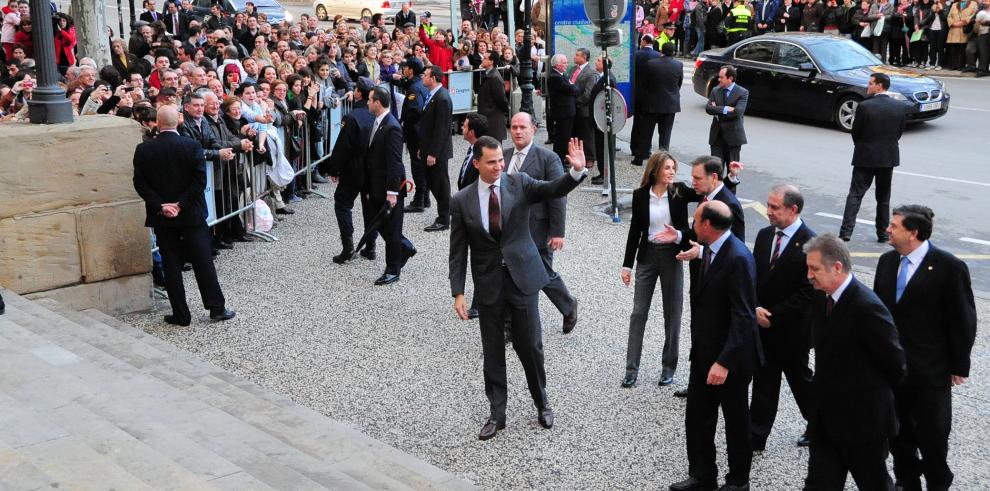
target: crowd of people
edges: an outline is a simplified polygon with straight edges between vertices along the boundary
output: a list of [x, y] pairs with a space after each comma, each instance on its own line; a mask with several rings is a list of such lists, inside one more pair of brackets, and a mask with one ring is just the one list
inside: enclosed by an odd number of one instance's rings
[[[182, 283], [182, 268], [189, 262], [212, 320], [231, 319], [210, 255], [246, 239], [247, 227], [236, 216], [207, 227], [207, 161], [214, 167], [216, 217], [241, 208], [242, 186], [266, 188], [276, 214], [292, 214], [300, 176], [322, 185], [332, 180], [341, 251], [332, 260], [341, 267], [358, 258], [376, 261], [378, 237], [384, 240], [385, 269], [374, 285], [394, 284], [418, 250], [403, 233], [406, 214], [431, 213], [423, 231], [450, 233], [449, 276], [455, 314], [462, 319], [480, 319], [489, 415], [478, 436], [487, 441], [506, 427], [506, 341], [510, 340], [521, 362], [541, 427], [552, 428], [556, 422], [547, 389], [538, 296], [542, 290], [561, 314], [563, 334], [575, 331], [579, 302], [553, 267], [554, 253], [565, 246], [567, 197], [596, 166], [593, 184], [605, 181], [605, 135], [594, 125], [591, 104], [604, 85], [609, 60], [578, 47], [572, 62], [558, 52], [545, 61], [539, 25], [531, 52], [522, 53], [522, 31], [511, 40], [502, 30], [504, 2], [484, 0], [467, 5], [475, 11], [455, 32], [433, 25], [429, 11], [418, 15], [405, 3], [390, 28], [380, 15], [351, 26], [338, 17], [327, 31], [311, 16], [272, 25], [249, 1], [246, 11], [227, 14], [218, 4], [205, 19], [194, 16], [190, 1], [146, 2], [130, 40], [112, 39], [111, 63], [100, 67], [90, 57], [75, 59], [73, 19], [56, 13], [56, 64], [76, 115], [111, 114], [140, 122], [147, 140], [136, 149], [134, 186], [146, 203], [146, 225], [154, 229], [160, 252], [159, 279], [173, 308], [165, 322], [186, 327], [192, 320]], [[730, 65], [722, 67], [708, 103], [710, 154], [691, 160], [691, 184], [675, 182], [679, 162], [669, 151], [684, 69], [675, 56], [765, 31], [846, 29], [834, 5], [753, 3], [697, 5], [660, 1], [636, 6], [642, 36], [634, 60], [633, 165], [645, 167], [632, 201], [632, 220], [618, 278], [635, 287], [622, 387], [632, 389], [640, 380], [643, 340], [658, 283], [661, 290], [665, 337], [658, 386], [671, 386], [677, 373], [684, 285], [683, 262], [689, 263], [690, 363], [687, 387], [673, 395], [686, 398], [687, 479], [669, 486], [675, 490], [718, 489], [714, 439], [721, 407], [730, 465], [721, 490], [748, 490], [753, 452], [764, 449], [775, 419], [782, 377], [787, 379], [808, 428], [797, 444], [811, 447], [806, 489], [842, 489], [849, 472], [861, 489], [891, 489], [885, 459], [892, 450], [898, 487], [947, 489], [953, 479], [947, 463], [952, 387], [967, 380], [976, 326], [975, 307], [966, 264], [930, 243], [934, 213], [924, 206], [878, 207], [877, 236], [895, 249], [881, 257], [872, 291], [853, 277], [848, 248], [852, 226], [818, 237], [801, 218], [805, 198], [794, 185], [776, 185], [767, 196], [769, 226], [757, 231], [752, 253], [746, 246], [745, 215], [734, 190], [742, 184], [741, 147], [747, 143], [744, 120], [749, 94]], [[861, 197], [874, 180], [889, 201], [889, 169], [898, 164], [897, 143], [904, 125], [882, 101], [890, 78], [875, 73], [853, 129], [854, 171], [847, 211], [854, 219]], [[4, 14], [4, 60], [9, 69], [0, 93], [7, 118], [22, 118], [34, 81], [34, 61], [21, 33], [31, 29], [26, 0], [12, 0]], [[537, 117], [510, 111], [509, 94], [522, 55], [547, 70], [540, 94], [546, 98], [551, 150], [536, 143]], [[456, 116], [446, 86], [449, 71], [476, 70], [477, 112]], [[330, 110], [346, 107], [337, 140], [330, 144]], [[470, 144], [462, 162], [452, 169], [454, 133]], [[264, 166], [264, 186], [242, 175], [245, 161]], [[947, 7], [946, 30], [964, 27], [950, 11], [969, 9], [964, 1]], [[359, 198], [364, 220], [360, 237], [351, 214]], [[473, 277], [473, 299], [466, 299], [468, 269]], [[814, 371], [809, 364], [809, 349], [816, 349]], [[650, 140], [659, 126], [657, 152]]]
[[677, 52], [685, 56], [696, 56], [706, 49], [727, 46], [746, 37], [768, 33], [793, 32], [815, 32], [846, 36], [856, 40], [886, 63], [935, 70], [948, 69], [975, 72], [980, 76], [987, 76], [990, 62], [990, 2], [984, 0], [716, 0], [638, 0], [636, 7], [636, 20], [638, 33], [656, 40], [660, 43], [673, 42]]

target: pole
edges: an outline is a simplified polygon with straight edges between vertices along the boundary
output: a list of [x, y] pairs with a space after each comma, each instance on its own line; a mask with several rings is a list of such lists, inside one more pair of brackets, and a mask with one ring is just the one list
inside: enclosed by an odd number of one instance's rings
[[55, 83], [59, 80], [55, 57], [53, 26], [51, 21], [52, 15], [49, 2], [35, 1], [30, 3], [30, 10], [31, 18], [36, 20], [33, 24], [34, 28], [32, 34], [33, 46], [38, 78], [36, 86], [33, 90], [32, 97], [28, 102], [30, 123], [35, 124], [45, 124], [68, 123], [73, 122], [73, 116], [71, 102], [66, 98], [65, 91]]
[[[137, 19], [135, 5], [135, 0], [128, 0], [130, 25], [134, 26], [133, 25]], [[122, 39], [128, 39], [123, 34], [123, 32], [120, 33]]]
[[532, 0], [524, 0], [523, 28], [524, 32], [523, 43], [521, 51], [523, 55], [520, 61], [520, 71], [519, 82], [522, 95], [520, 105], [520, 111], [534, 115], [533, 99], [532, 99], [534, 88], [533, 82], [532, 45]]
[[124, 32], [123, 4], [123, 0], [117, 0], [117, 8], [118, 18], [119, 30], [117, 34], [120, 39], [126, 39]]
[[[602, 43], [603, 57], [603, 75], [605, 79], [605, 110], [606, 130], [604, 140], [604, 157], [608, 173], [610, 192], [611, 205], [613, 213], [612, 218], [613, 223], [620, 223], [621, 219], [619, 211], [616, 188], [615, 169], [614, 161], [611, 157], [612, 153], [611, 143], [614, 132], [613, 128], [612, 107], [612, 88], [610, 78], [610, 73], [609, 60], [607, 48], [607, 43]], [[604, 1], [599, 1], [599, 15], [601, 19], [606, 19], [606, 9]], [[605, 37], [605, 30], [604, 26], [599, 26], [603, 41]]]

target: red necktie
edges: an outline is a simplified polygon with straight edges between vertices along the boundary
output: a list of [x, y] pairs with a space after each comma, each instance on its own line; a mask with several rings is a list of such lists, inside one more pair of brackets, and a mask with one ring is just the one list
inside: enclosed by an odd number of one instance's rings
[[489, 232], [498, 242], [500, 239], [501, 232], [500, 209], [496, 185], [492, 184], [490, 187], [490, 191], [488, 212], [489, 218]]
[[783, 235], [784, 235], [783, 231], [777, 231], [775, 244], [772, 256], [770, 263], [770, 269], [774, 269], [776, 261], [779, 258]]
[[580, 67], [575, 67], [575, 69], [573, 73], [572, 74], [570, 81], [571, 84], [575, 84], [579, 76], [581, 70]]
[[827, 319], [831, 315], [834, 305], [834, 301], [833, 297], [830, 296], [832, 295], [827, 295], [826, 310], [826, 315]]

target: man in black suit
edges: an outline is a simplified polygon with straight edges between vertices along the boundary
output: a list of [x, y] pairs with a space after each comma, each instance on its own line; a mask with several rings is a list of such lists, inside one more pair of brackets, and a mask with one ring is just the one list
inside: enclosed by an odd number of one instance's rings
[[[541, 289], [563, 317], [562, 331], [566, 335], [573, 330], [577, 321], [577, 300], [569, 291], [562, 278], [553, 268], [553, 252], [562, 249], [565, 241], [566, 207], [566, 197], [534, 203], [530, 217], [530, 227], [533, 240], [537, 247], [550, 281]], [[513, 116], [510, 128], [513, 146], [504, 150], [503, 155], [506, 166], [506, 174], [524, 173], [537, 180], [544, 181], [552, 181], [563, 174], [563, 166], [554, 153], [538, 145], [533, 145], [536, 127], [530, 114], [521, 112]]]
[[633, 140], [637, 148], [633, 150], [634, 158], [643, 161], [649, 157], [651, 150], [651, 141], [654, 128], [659, 126], [658, 148], [662, 150], [669, 150], [671, 134], [675, 116], [680, 110], [680, 89], [683, 82], [683, 64], [674, 58], [674, 43], [665, 43], [661, 48], [661, 57], [648, 61], [645, 66], [643, 81], [647, 88], [636, 119], [642, 118], [642, 123], [638, 126], [642, 133]]
[[166, 11], [164, 15], [164, 22], [167, 32], [175, 39], [186, 39], [186, 28], [188, 21], [185, 15], [180, 11], [176, 2], [166, 2]]
[[[590, 98], [593, 102], [599, 94], [605, 90], [605, 83], [604, 70], [607, 62], [609, 69], [609, 85], [615, 89], [617, 86], [617, 81], [612, 70], [612, 63], [611, 59], [606, 60], [601, 56], [596, 58], [595, 65], [597, 80], [592, 88]], [[598, 158], [598, 167], [599, 171], [598, 175], [592, 178], [591, 183], [597, 185], [605, 184], [606, 165], [605, 164], [605, 133], [593, 123], [595, 138], [594, 142], [595, 148], [595, 154]], [[615, 163], [616, 145], [616, 136], [614, 132], [609, 139], [609, 162]]]
[[459, 318], [468, 320], [468, 308], [464, 295], [467, 264], [469, 253], [476, 299], [479, 305], [484, 364], [485, 392], [490, 404], [490, 414], [479, 434], [481, 441], [493, 438], [506, 424], [507, 387], [503, 330], [506, 316], [512, 319], [514, 347], [526, 374], [527, 384], [537, 410], [540, 426], [552, 428], [555, 417], [547, 395], [540, 319], [537, 294], [549, 280], [531, 233], [530, 207], [549, 199], [559, 198], [576, 188], [586, 173], [582, 143], [575, 139], [570, 144], [571, 171], [551, 182], [535, 180], [525, 173], [504, 174], [503, 152], [498, 141], [490, 137], [481, 137], [474, 145], [474, 164], [479, 172], [479, 180], [455, 194], [452, 201], [452, 224], [450, 237], [449, 276], [455, 311]]
[[906, 491], [921, 490], [920, 476], [924, 475], [928, 489], [948, 490], [954, 477], [947, 463], [948, 439], [951, 429], [951, 387], [965, 383], [969, 375], [972, 348], [975, 340], [977, 320], [969, 270], [964, 262], [929, 242], [933, 226], [933, 211], [917, 204], [895, 208], [887, 231], [894, 250], [882, 255], [877, 265], [874, 291], [891, 312], [907, 359], [906, 381], [894, 390], [900, 432], [891, 442], [896, 484]]
[[420, 144], [419, 157], [426, 163], [426, 176], [430, 190], [436, 200], [438, 216], [432, 224], [423, 229], [428, 232], [447, 230], [449, 226], [450, 181], [447, 163], [453, 156], [451, 131], [452, 103], [447, 90], [441, 86], [442, 75], [436, 66], [424, 68], [422, 79], [423, 84], [428, 92], [422, 115], [417, 125]]
[[[809, 365], [810, 333], [807, 328], [806, 314], [813, 291], [808, 278], [803, 244], [816, 235], [800, 217], [805, 200], [798, 189], [791, 185], [778, 185], [772, 188], [767, 198], [767, 217], [771, 225], [760, 230], [753, 245], [757, 276], [757, 302], [756, 315], [766, 362], [754, 372], [751, 406], [751, 438], [754, 451], [764, 450], [777, 413], [782, 374], [785, 376], [803, 417], [807, 420], [811, 417], [812, 405], [810, 390], [812, 375]], [[805, 433], [798, 441], [798, 446], [807, 446], [809, 441]]]
[[[635, 52], [633, 63], [634, 72], [633, 95], [633, 105], [634, 113], [631, 145], [637, 145], [633, 150], [633, 156], [632, 165], [641, 166], [645, 158], [636, 153], [643, 141], [649, 142], [652, 138], [652, 126], [648, 137], [643, 137], [645, 123], [647, 118], [641, 116], [645, 111], [645, 103], [653, 97], [652, 88], [648, 86], [646, 80], [647, 70], [646, 66], [648, 62], [661, 56], [659, 52], [653, 49], [654, 41], [653, 36], [646, 34], [641, 38], [639, 49]], [[648, 151], [639, 153], [650, 153]]]
[[477, 98], [478, 112], [487, 118], [488, 126], [488, 135], [500, 141], [504, 141], [506, 137], [507, 115], [509, 111], [509, 103], [505, 93], [504, 81], [496, 67], [495, 54], [491, 50], [482, 55], [481, 68], [487, 70], [481, 74], [481, 80]]
[[712, 155], [719, 157], [726, 161], [739, 161], [741, 146], [747, 142], [744, 127], [744, 116], [748, 102], [748, 90], [736, 84], [736, 68], [730, 65], [725, 65], [718, 72], [718, 86], [712, 89], [706, 109], [707, 113], [714, 116], [710, 128], [709, 143]]
[[876, 178], [875, 198], [877, 203], [875, 223], [878, 242], [888, 242], [886, 229], [889, 222], [889, 206], [893, 168], [899, 165], [899, 141], [906, 123], [906, 105], [888, 96], [886, 92], [890, 86], [889, 75], [874, 72], [869, 79], [867, 90], [869, 97], [858, 105], [851, 133], [855, 147], [852, 160], [853, 172], [839, 233], [840, 238], [850, 241], [863, 196]]
[[[399, 281], [401, 269], [412, 256], [417, 252], [411, 242], [402, 235], [403, 201], [399, 194], [405, 180], [405, 170], [402, 161], [402, 131], [398, 122], [389, 110], [391, 96], [386, 88], [376, 87], [369, 94], [368, 110], [374, 118], [370, 135], [370, 144], [365, 155], [365, 176], [362, 193], [362, 207], [368, 208], [371, 213], [377, 213], [387, 204], [390, 210], [381, 228], [380, 232], [385, 242], [386, 258], [386, 267], [384, 273], [375, 281], [375, 285], [386, 285]], [[377, 238], [374, 233], [370, 239], [373, 244]], [[374, 217], [366, 213], [366, 217]]]
[[[371, 130], [376, 118], [371, 113], [368, 108], [368, 97], [375, 84], [366, 77], [359, 77], [354, 95], [353, 109], [341, 120], [341, 129], [329, 158], [320, 163], [319, 171], [330, 176], [337, 185], [334, 195], [334, 209], [342, 244], [342, 252], [332, 258], [334, 263], [343, 264], [352, 258], [354, 250], [353, 236], [354, 230], [352, 215], [354, 201], [360, 195], [362, 199], [362, 213], [365, 225], [368, 226], [378, 210], [372, 208], [361, 192], [364, 186], [365, 172], [365, 157], [371, 138]], [[376, 257], [375, 248], [364, 248], [361, 252], [362, 256], [373, 261]]]
[[213, 320], [226, 320], [234, 317], [236, 313], [225, 308], [225, 301], [216, 274], [211, 255], [209, 230], [206, 224], [207, 211], [204, 195], [206, 183], [206, 167], [202, 148], [197, 141], [179, 135], [176, 129], [179, 117], [177, 110], [170, 106], [162, 106], [157, 113], [158, 138], [138, 144], [134, 157], [134, 187], [145, 202], [146, 210], [145, 226], [153, 228], [163, 263], [166, 288], [173, 314], [165, 316], [165, 323], [187, 327], [191, 322], [191, 315], [186, 300], [182, 277], [182, 267], [188, 261], [192, 265], [204, 305]]
[[462, 126], [462, 132], [463, 138], [468, 144], [468, 150], [464, 160], [459, 170], [457, 185], [459, 190], [463, 189], [478, 179], [478, 169], [473, 165], [474, 155], [474, 145], [480, 136], [488, 136], [489, 129], [487, 119], [484, 115], [477, 113], [471, 113], [466, 116]]
[[573, 133], [574, 120], [576, 116], [576, 97], [580, 90], [575, 84], [571, 83], [564, 74], [568, 63], [566, 55], [557, 53], [551, 59], [551, 67], [547, 76], [547, 92], [548, 104], [551, 108], [550, 115], [554, 125], [553, 150], [564, 163], [568, 153], [568, 145]]
[[140, 14], [139, 19], [150, 24], [152, 24], [160, 20], [164, 19], [163, 15], [156, 10], [155, 4], [155, 0], [145, 0], [144, 5], [145, 11]]
[[864, 490], [894, 489], [886, 465], [888, 441], [897, 431], [893, 390], [903, 379], [906, 369], [905, 354], [898, 341], [896, 328], [888, 310], [877, 296], [851, 274], [851, 257], [843, 242], [830, 234], [813, 238], [804, 245], [809, 280], [814, 288], [825, 293], [814, 295], [810, 308], [812, 340], [815, 351], [815, 363], [812, 391], [816, 403], [809, 424], [810, 452], [805, 490], [835, 490], [844, 488], [847, 474], [851, 473], [858, 488]]
[[756, 304], [754, 258], [744, 244], [729, 231], [733, 220], [729, 206], [717, 200], [700, 204], [695, 213], [693, 229], [698, 240], [705, 244], [705, 252], [697, 268], [692, 268], [691, 295], [691, 339], [689, 384], [685, 420], [689, 470], [689, 478], [669, 486], [674, 491], [712, 489], [717, 488], [718, 474], [714, 441], [719, 408], [721, 407], [724, 419], [729, 468], [722, 490], [748, 490], [752, 453], [750, 445], [748, 390], [753, 371], [762, 357], [757, 337], [757, 326], [754, 312]]

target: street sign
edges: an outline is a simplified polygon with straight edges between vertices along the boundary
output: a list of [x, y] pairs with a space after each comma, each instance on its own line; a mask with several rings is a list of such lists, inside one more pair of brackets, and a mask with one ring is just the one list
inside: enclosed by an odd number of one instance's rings
[[[588, 19], [597, 26], [605, 28], [610, 28], [619, 22], [624, 18], [628, 0], [584, 0], [584, 9]], [[604, 3], [604, 19], [601, 15], [601, 4]]]
[[[627, 111], [626, 101], [620, 91], [613, 87], [611, 91], [612, 115], [612, 131], [616, 134], [623, 129], [627, 119], [626, 115]], [[606, 92], [602, 91], [595, 98], [593, 107], [594, 111], [593, 117], [597, 128], [603, 132], [607, 132], [606, 111]]]
[[593, 31], [593, 42], [595, 46], [604, 48], [609, 47], [620, 46], [622, 43], [622, 31], [615, 29], [608, 29], [600, 31]]

